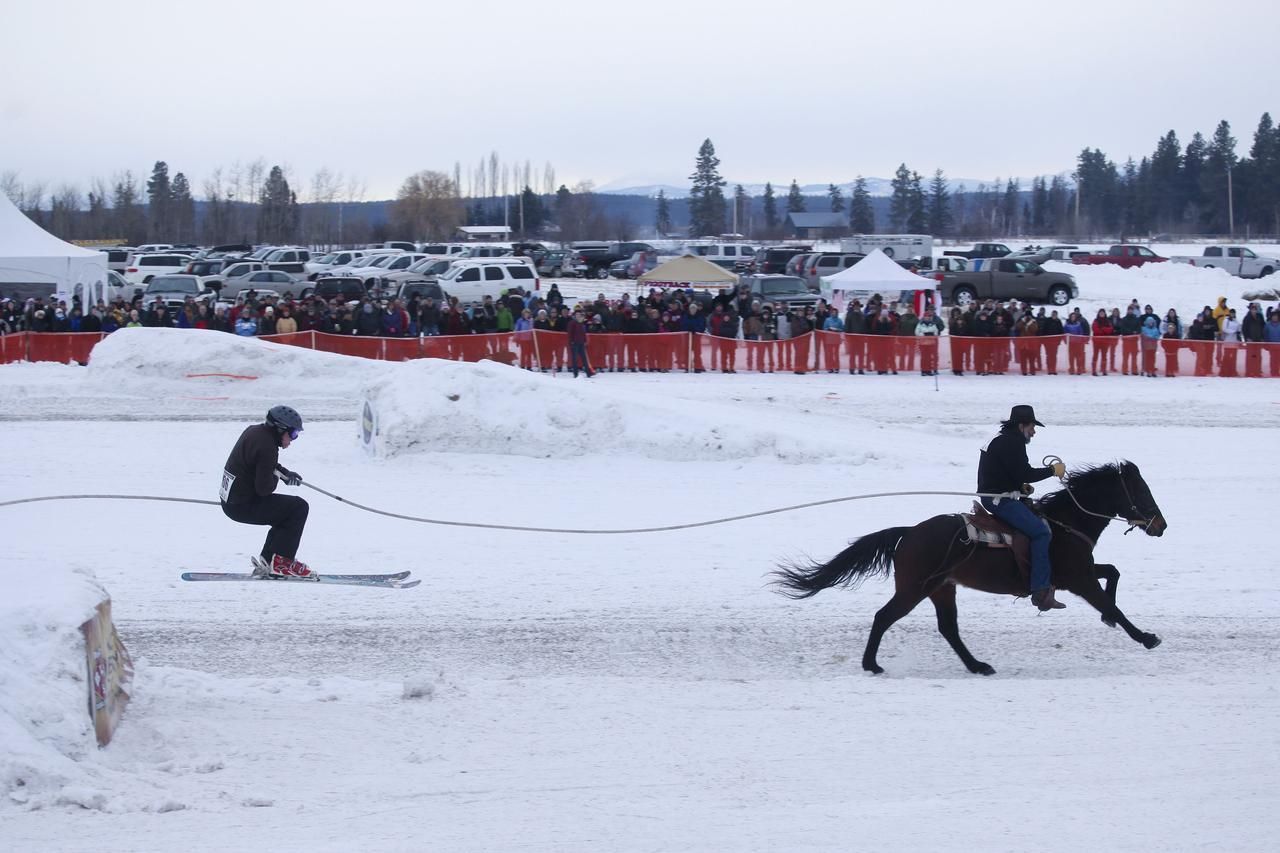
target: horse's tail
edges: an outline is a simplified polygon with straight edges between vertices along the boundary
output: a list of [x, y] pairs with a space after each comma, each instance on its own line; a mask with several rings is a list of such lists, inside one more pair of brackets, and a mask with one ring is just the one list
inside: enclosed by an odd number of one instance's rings
[[876, 574], [889, 575], [894, 553], [909, 527], [892, 527], [859, 538], [826, 563], [785, 563], [776, 571], [774, 583], [782, 594], [795, 599], [811, 597], [821, 590], [834, 586], [855, 586], [867, 577]]

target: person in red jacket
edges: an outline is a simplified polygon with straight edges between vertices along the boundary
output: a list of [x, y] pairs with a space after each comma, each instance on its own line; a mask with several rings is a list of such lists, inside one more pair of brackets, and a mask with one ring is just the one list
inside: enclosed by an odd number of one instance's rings
[[1107, 375], [1107, 354], [1113, 350], [1115, 343], [1113, 339], [1117, 332], [1105, 309], [1099, 309], [1091, 328], [1093, 340], [1092, 375], [1097, 376], [1099, 372], [1099, 364], [1101, 360], [1101, 375]]
[[585, 371], [587, 378], [591, 378], [594, 374], [587, 357], [586, 349], [587, 339], [587, 330], [584, 322], [585, 316], [582, 310], [577, 310], [573, 314], [566, 327], [567, 336], [570, 353], [570, 367], [573, 377], [577, 378], [580, 368]]

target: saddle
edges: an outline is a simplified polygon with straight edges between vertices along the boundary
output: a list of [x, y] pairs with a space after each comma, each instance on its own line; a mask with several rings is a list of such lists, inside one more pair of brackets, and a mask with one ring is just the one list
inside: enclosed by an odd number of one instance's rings
[[961, 513], [960, 516], [965, 525], [965, 543], [981, 547], [1010, 549], [1020, 574], [1029, 584], [1030, 580], [1030, 539], [1026, 536], [987, 511], [980, 502], [974, 501], [972, 513]]

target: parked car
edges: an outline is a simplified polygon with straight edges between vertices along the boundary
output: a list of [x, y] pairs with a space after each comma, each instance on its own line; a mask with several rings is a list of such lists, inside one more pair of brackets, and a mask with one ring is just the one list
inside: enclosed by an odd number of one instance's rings
[[129, 247], [120, 247], [116, 248], [103, 248], [98, 250], [107, 256], [107, 269], [122, 273], [129, 267], [129, 258], [131, 253], [136, 253], [137, 250]]
[[402, 253], [394, 256], [385, 256], [369, 266], [352, 266], [347, 270], [346, 275], [358, 277], [365, 281], [366, 287], [371, 290], [377, 285], [380, 279], [390, 273], [407, 270], [414, 264], [429, 256], [413, 253]]
[[444, 256], [445, 255], [460, 255], [469, 247], [465, 244], [457, 243], [423, 243], [415, 250], [423, 254]]
[[754, 261], [756, 248], [750, 244], [712, 242], [712, 243], [687, 244], [684, 251], [695, 256], [711, 262], [730, 270], [740, 270], [750, 266]]
[[1012, 254], [1012, 250], [1006, 245], [1002, 243], [976, 243], [971, 250], [962, 250], [944, 251], [942, 255], [970, 259], [1000, 258]]
[[768, 303], [782, 302], [804, 306], [815, 305], [819, 298], [818, 294], [812, 292], [804, 280], [797, 276], [774, 274], [741, 275], [738, 287], [749, 287], [752, 297]]
[[1057, 306], [1064, 306], [1080, 294], [1074, 276], [1064, 273], [1048, 272], [1038, 265], [1026, 260], [1010, 258], [994, 259], [977, 259], [969, 261], [966, 268], [950, 272], [939, 272], [934, 275], [943, 300], [964, 307], [975, 301], [991, 298], [1000, 300], [1015, 299], [1031, 302], [1045, 302]]
[[180, 273], [192, 259], [190, 256], [177, 254], [138, 254], [131, 258], [129, 264], [124, 273], [126, 279], [135, 284], [147, 284], [156, 276]]
[[229, 265], [232, 261], [221, 259], [200, 259], [198, 258], [188, 263], [182, 272], [186, 274], [196, 275], [205, 278], [219, 275], [222, 271], [224, 267]]
[[172, 244], [162, 243], [156, 243], [152, 244], [144, 244], [137, 247], [135, 251], [138, 254], [156, 254], [169, 252], [175, 248]]
[[605, 242], [581, 241], [570, 244], [574, 255], [569, 265], [581, 276], [604, 279], [609, 277], [609, 269], [615, 262], [632, 257], [637, 252], [655, 251], [652, 245], [642, 242], [619, 242], [613, 243]]
[[805, 252], [797, 255], [788, 260], [782, 272], [785, 275], [793, 275], [798, 276], [802, 275], [803, 271], [809, 260], [814, 254], [810, 252]]
[[1203, 268], [1218, 268], [1226, 270], [1229, 274], [1243, 278], [1261, 278], [1274, 274], [1280, 267], [1280, 260], [1270, 257], [1260, 257], [1249, 248], [1241, 246], [1210, 245], [1204, 247], [1202, 256], [1175, 256], [1169, 258], [1170, 262], [1184, 263]]
[[152, 278], [143, 293], [142, 298], [144, 308], [149, 308], [157, 302], [162, 302], [171, 308], [181, 308], [189, 296], [200, 302], [210, 302], [215, 296], [215, 290], [208, 288], [198, 276], [182, 274], [159, 275]]
[[565, 265], [566, 259], [571, 258], [573, 253], [565, 250], [550, 250], [536, 264], [538, 274], [554, 278], [564, 277], [566, 273]]
[[257, 290], [268, 289], [278, 290], [283, 293], [297, 291], [299, 281], [287, 273], [276, 270], [267, 269], [253, 272], [236, 280], [236, 286], [240, 289], [253, 289]]
[[393, 259], [404, 254], [401, 250], [373, 250], [363, 256], [356, 258], [344, 266], [331, 266], [322, 276], [344, 276], [354, 274], [356, 270], [381, 269]]
[[437, 282], [438, 281], [404, 281], [396, 288], [383, 294], [383, 298], [398, 298], [406, 305], [415, 296], [422, 298], [431, 297], [439, 304], [445, 300], [445, 295], [443, 290]]
[[788, 261], [800, 254], [812, 253], [812, 246], [804, 245], [759, 248], [755, 254], [752, 272], [758, 275], [785, 274]]
[[237, 285], [234, 289], [221, 291], [218, 296], [218, 302], [232, 304], [242, 300], [246, 301], [250, 299], [261, 300], [273, 298], [278, 301], [283, 298], [280, 292], [270, 288], [260, 287], [241, 287]]
[[1073, 264], [1086, 265], [1110, 264], [1126, 268], [1139, 267], [1149, 263], [1163, 262], [1168, 259], [1158, 255], [1149, 248], [1142, 245], [1120, 244], [1111, 246], [1107, 251], [1077, 256], [1073, 258]]
[[[1074, 245], [1053, 245], [1049, 246], [1030, 246], [1012, 253], [1008, 257], [1016, 258], [1030, 261], [1038, 264], [1042, 264], [1050, 260], [1062, 260], [1066, 258], [1070, 263], [1070, 255], [1065, 253], [1072, 251], [1087, 253], [1078, 246]], [[1058, 255], [1054, 256], [1056, 251]]]
[[305, 299], [317, 296], [327, 301], [337, 298], [347, 302], [360, 301], [368, 295], [363, 281], [359, 277], [343, 276], [322, 276], [313, 283], [304, 286], [300, 296]]
[[224, 282], [243, 277], [255, 272], [267, 269], [266, 263], [260, 261], [236, 260], [224, 267], [217, 277]]
[[807, 282], [811, 289], [817, 290], [821, 278], [834, 275], [852, 266], [866, 256], [856, 253], [836, 253], [822, 252], [808, 255], [804, 268], [799, 272], [799, 276]]
[[334, 268], [348, 266], [365, 256], [365, 250], [341, 250], [328, 253], [318, 257], [314, 257], [303, 265], [307, 279], [313, 281], [318, 277]]
[[410, 282], [420, 283], [427, 281], [433, 281], [451, 267], [456, 261], [451, 257], [427, 256], [403, 270], [385, 273], [377, 278], [374, 287], [375, 294], [380, 295], [384, 292], [394, 292], [404, 284]]
[[659, 254], [655, 251], [650, 252], [637, 252], [629, 258], [615, 262], [610, 268], [610, 275], [615, 278], [626, 279], [636, 278], [653, 269], [659, 264]]
[[296, 247], [288, 248], [279, 248], [267, 255], [265, 261], [269, 269], [288, 273], [293, 276], [295, 280], [303, 280], [306, 276], [305, 264], [312, 258], [309, 250]]
[[366, 248], [371, 249], [393, 249], [405, 252], [414, 252], [418, 251], [417, 245], [413, 242], [405, 241], [383, 241], [383, 242], [371, 244]]
[[196, 254], [198, 258], [221, 258], [242, 257], [252, 252], [254, 248], [248, 244], [220, 244], [208, 248]]
[[437, 278], [436, 282], [447, 295], [465, 303], [481, 301], [486, 295], [496, 299], [504, 292], [515, 290], [527, 292], [540, 290], [540, 282], [532, 265], [524, 258], [484, 259], [461, 260]]
[[107, 275], [108, 295], [111, 301], [120, 298], [130, 302], [144, 291], [144, 286], [130, 282], [119, 273], [109, 269]]

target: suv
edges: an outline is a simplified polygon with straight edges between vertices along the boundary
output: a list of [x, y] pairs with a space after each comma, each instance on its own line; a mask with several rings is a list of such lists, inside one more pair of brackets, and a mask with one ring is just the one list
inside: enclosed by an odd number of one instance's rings
[[754, 257], [753, 272], [760, 275], [777, 274], [784, 274], [789, 261], [796, 256], [812, 252], [812, 246], [787, 246], [783, 247], [771, 247], [758, 249]]
[[339, 298], [347, 302], [363, 300], [367, 295], [367, 291], [363, 282], [360, 278], [347, 276], [332, 276], [318, 278], [313, 284], [304, 288], [301, 294], [301, 298], [306, 299], [313, 297], [320, 297], [327, 302], [332, 299]]
[[492, 259], [462, 260], [438, 277], [436, 282], [446, 294], [464, 303], [479, 302], [487, 295], [497, 300], [506, 290], [535, 291], [540, 290], [540, 281], [528, 259], [520, 258]]
[[752, 297], [768, 303], [784, 302], [790, 305], [810, 306], [817, 303], [819, 296], [810, 290], [803, 279], [795, 276], [767, 274], [765, 275], [748, 275], [740, 277], [739, 288], [749, 287]]
[[184, 274], [196, 275], [202, 278], [219, 275], [225, 267], [231, 265], [231, 261], [223, 259], [196, 259], [187, 264], [183, 271]]
[[191, 260], [190, 256], [175, 254], [138, 254], [133, 257], [124, 272], [125, 278], [133, 284], [149, 284], [154, 277], [161, 275], [166, 275], [180, 273]]
[[143, 293], [143, 307], [149, 308], [159, 301], [171, 308], [181, 308], [189, 297], [194, 297], [197, 301], [208, 302], [214, 297], [214, 291], [206, 287], [204, 282], [196, 275], [174, 274], [156, 276], [152, 278]]
[[366, 254], [365, 250], [343, 250], [328, 253], [303, 264], [307, 279], [312, 281], [334, 268], [350, 265]]
[[103, 248], [98, 250], [103, 254], [107, 256], [107, 269], [122, 273], [127, 269], [130, 253], [137, 251], [127, 247], [119, 247], [117, 248]]
[[270, 269], [288, 273], [296, 279], [305, 278], [306, 274], [305, 264], [312, 258], [309, 250], [293, 247], [277, 248], [266, 256], [265, 261]]
[[852, 266], [866, 256], [858, 253], [837, 253], [821, 252], [806, 256], [803, 269], [798, 272], [799, 276], [804, 279], [811, 289], [817, 290], [821, 277], [834, 275]]
[[405, 283], [418, 283], [426, 281], [433, 281], [456, 263], [455, 258], [428, 256], [419, 260], [406, 269], [386, 273], [378, 277], [376, 281], [376, 290], [380, 293], [384, 291], [394, 292]]
[[755, 261], [756, 248], [748, 244], [730, 243], [691, 244], [685, 248], [685, 252], [696, 256], [729, 270], [738, 270], [747, 268]]

